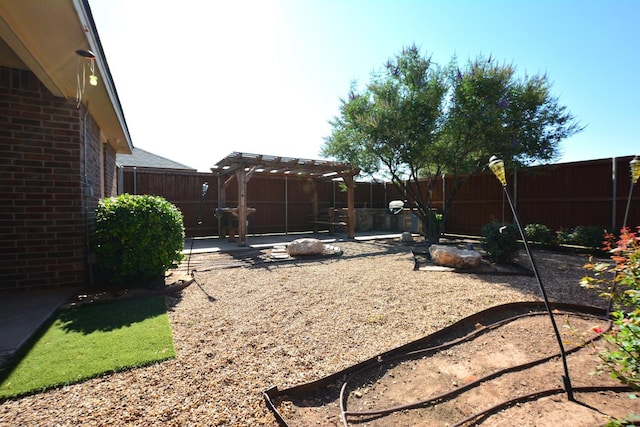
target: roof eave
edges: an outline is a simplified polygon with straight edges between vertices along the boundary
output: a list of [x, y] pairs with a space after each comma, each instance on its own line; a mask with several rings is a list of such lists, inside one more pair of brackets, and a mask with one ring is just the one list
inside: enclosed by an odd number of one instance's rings
[[87, 0], [60, 0], [53, 2], [44, 2], [40, 0], [19, 0], [21, 1], [0, 2], [0, 36], [23, 63], [43, 84], [55, 96], [71, 99], [76, 98], [78, 68], [81, 60], [75, 53], [77, 49], [91, 50], [96, 56], [95, 63], [99, 77], [99, 83], [97, 87], [87, 86], [83, 101], [108, 142], [117, 153], [130, 153], [133, 146], [124, 115]]

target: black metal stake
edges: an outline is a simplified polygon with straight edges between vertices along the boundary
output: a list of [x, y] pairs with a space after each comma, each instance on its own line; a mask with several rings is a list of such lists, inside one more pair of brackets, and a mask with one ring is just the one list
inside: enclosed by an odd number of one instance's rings
[[532, 265], [535, 277], [542, 293], [546, 309], [549, 315], [560, 350], [564, 371], [564, 376], [562, 376], [563, 385], [569, 401], [575, 401], [566, 358], [566, 354], [558, 328], [549, 303], [546, 291], [543, 285], [536, 266], [535, 261], [530, 251], [525, 234], [521, 225], [516, 211], [506, 186], [503, 187], [517, 226], [524, 243], [524, 247]]
[[[197, 218], [196, 229], [202, 224], [201, 217], [201, 212], [204, 198], [207, 192], [208, 188], [208, 182], [205, 181], [202, 186], [200, 199]], [[187, 274], [192, 274], [190, 270], [190, 261], [192, 253], [194, 241], [194, 237], [192, 232], [191, 242], [188, 260], [187, 267]]]

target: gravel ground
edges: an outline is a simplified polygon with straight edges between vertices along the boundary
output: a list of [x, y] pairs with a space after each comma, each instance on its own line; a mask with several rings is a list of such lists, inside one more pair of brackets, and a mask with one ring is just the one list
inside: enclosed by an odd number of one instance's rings
[[[143, 368], [114, 374], [39, 394], [5, 402], [0, 405], [0, 426], [138, 425], [187, 426], [275, 426], [275, 421], [266, 408], [261, 393], [273, 385], [284, 388], [314, 380], [431, 333], [459, 319], [486, 308], [508, 302], [540, 300], [535, 277], [428, 271], [415, 271], [411, 247], [394, 240], [339, 243], [344, 255], [299, 261], [269, 262], [268, 252], [220, 253], [193, 255], [191, 265], [196, 269], [195, 282], [179, 293], [167, 298], [177, 355], [175, 359]], [[550, 300], [602, 306], [602, 301], [578, 285], [589, 257], [535, 251], [534, 255]]]

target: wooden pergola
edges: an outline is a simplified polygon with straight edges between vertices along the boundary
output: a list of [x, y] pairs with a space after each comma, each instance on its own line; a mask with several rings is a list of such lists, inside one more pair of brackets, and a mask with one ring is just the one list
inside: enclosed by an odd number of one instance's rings
[[[271, 176], [292, 176], [308, 178], [313, 186], [313, 216], [317, 219], [318, 213], [317, 180], [333, 180], [339, 178], [343, 180], [347, 188], [347, 209], [348, 213], [347, 230], [349, 238], [355, 238], [354, 187], [354, 178], [361, 170], [346, 164], [332, 161], [285, 157], [237, 152], [233, 152], [215, 164], [211, 169], [218, 180], [218, 209], [224, 209], [238, 218], [238, 233], [240, 246], [246, 246], [247, 224], [247, 217], [253, 210], [247, 206], [247, 184], [255, 174], [263, 174]], [[238, 182], [238, 207], [226, 207], [226, 200], [225, 193], [226, 189], [234, 179]]]

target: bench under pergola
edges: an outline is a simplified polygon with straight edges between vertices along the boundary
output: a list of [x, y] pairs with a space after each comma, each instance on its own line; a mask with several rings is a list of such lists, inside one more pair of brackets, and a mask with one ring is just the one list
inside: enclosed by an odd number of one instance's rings
[[[255, 174], [263, 174], [271, 176], [288, 176], [305, 177], [309, 179], [313, 186], [313, 210], [314, 220], [318, 218], [317, 180], [333, 180], [339, 178], [343, 180], [347, 188], [347, 231], [349, 238], [355, 238], [354, 187], [354, 178], [361, 170], [344, 163], [326, 160], [318, 160], [277, 156], [237, 152], [233, 152], [215, 164], [211, 169], [218, 180], [218, 205], [219, 209], [223, 207], [238, 218], [238, 233], [240, 246], [246, 246], [247, 224], [247, 217], [253, 210], [247, 206], [247, 184]], [[238, 182], [238, 207], [226, 207], [226, 189], [234, 179]]]

